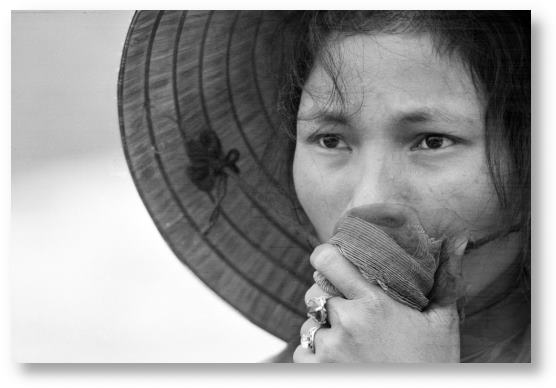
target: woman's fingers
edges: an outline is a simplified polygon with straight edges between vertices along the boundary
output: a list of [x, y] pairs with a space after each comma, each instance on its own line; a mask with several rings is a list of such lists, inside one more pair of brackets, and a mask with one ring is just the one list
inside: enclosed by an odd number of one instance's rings
[[[339, 321], [338, 314], [341, 308], [341, 304], [346, 301], [346, 300], [341, 297], [336, 297], [338, 296], [331, 297], [327, 294], [315, 283], [305, 294], [305, 300], [306, 306], [311, 298], [317, 298], [323, 296], [327, 297], [326, 301], [324, 305], [326, 312], [326, 319], [329, 325], [333, 325]], [[301, 332], [303, 332], [303, 328], [302, 326]], [[316, 324], [315, 320], [312, 321]]]
[[337, 248], [330, 244], [325, 243], [316, 247], [311, 255], [310, 260], [313, 267], [324, 276], [348, 299], [354, 299], [369, 294], [370, 285], [363, 277], [357, 268], [341, 255]]
[[294, 352], [293, 357], [293, 361], [296, 363], [317, 363], [319, 362], [315, 354], [309, 349], [304, 348], [300, 345], [301, 346], [298, 346]]
[[[311, 328], [316, 327], [320, 327], [320, 325], [318, 323], [311, 319], [307, 319], [303, 324], [300, 329], [300, 336], [303, 336], [304, 334], [308, 334]], [[315, 339], [315, 343], [317, 342], [317, 338], [318, 330], [314, 337]]]
[[300, 338], [309, 334], [311, 329], [317, 328], [313, 336], [313, 349], [305, 348], [299, 344], [295, 351], [293, 357], [294, 362], [299, 363], [315, 363], [320, 361], [316, 354], [318, 350], [320, 344], [322, 344], [323, 339], [327, 334], [327, 332], [331, 330], [321, 326], [312, 319], [309, 319], [305, 321], [300, 330]]
[[308, 301], [313, 298], [317, 298], [322, 296], [329, 297], [330, 295], [319, 287], [320, 286], [316, 284], [312, 284], [314, 285], [310, 287], [305, 294], [304, 301], [305, 299], [305, 303], [307, 306]]

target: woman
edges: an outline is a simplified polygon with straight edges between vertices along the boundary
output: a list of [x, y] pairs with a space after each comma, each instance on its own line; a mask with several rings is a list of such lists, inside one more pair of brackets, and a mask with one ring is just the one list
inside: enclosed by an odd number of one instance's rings
[[[210, 222], [189, 245], [209, 245], [212, 255], [195, 254], [209, 259], [214, 256], [252, 257], [234, 246], [233, 238], [223, 247], [226, 229], [219, 229], [223, 217], [229, 226], [256, 234], [244, 236], [252, 248], [270, 258], [299, 256], [299, 252], [284, 250], [285, 241], [263, 241], [269, 234], [241, 216], [235, 220], [226, 209], [237, 209], [239, 202], [225, 202], [242, 192], [269, 219], [281, 224], [291, 241], [309, 239], [311, 227], [314, 233], [310, 263], [318, 271], [317, 284], [307, 284], [307, 268], [282, 259], [285, 272], [240, 269], [257, 287], [274, 281], [273, 295], [287, 295], [290, 281], [301, 273], [308, 290], [302, 300], [316, 303], [325, 316], [307, 318], [300, 328], [303, 345], [290, 345], [276, 361], [292, 358], [296, 362], [530, 362], [529, 251], [530, 198], [529, 146], [530, 142], [529, 55], [528, 14], [505, 12], [298, 12], [274, 15], [256, 24], [255, 35], [268, 33], [272, 47], [270, 75], [260, 76], [265, 52], [257, 42], [251, 46], [251, 70], [231, 55], [239, 31], [248, 31], [249, 21], [237, 15], [210, 14], [208, 19], [188, 19], [183, 14], [171, 21], [158, 13], [147, 29], [136, 20], [136, 31], [152, 31], [147, 45], [148, 59], [137, 73], [146, 75], [140, 99], [121, 88], [133, 78], [124, 66], [120, 78], [120, 115], [132, 171], [153, 217], [178, 256], [194, 269], [201, 269], [200, 277], [253, 321], [273, 332], [291, 327], [287, 314], [257, 304], [247, 291], [232, 301], [229, 293], [242, 286], [216, 270], [195, 263], [175, 246], [180, 237], [171, 235], [177, 222], [167, 222], [173, 210], [159, 207], [161, 193], [148, 194], [143, 183], [154, 175], [151, 161], [139, 166], [129, 155], [145, 155], [145, 147], [129, 148], [134, 134], [125, 132], [125, 114], [148, 103], [145, 125], [154, 148], [154, 160], [166, 182], [176, 157], [177, 136], [155, 141], [153, 133], [171, 133], [170, 129], [152, 125], [153, 121], [178, 129], [189, 163], [183, 162], [193, 186], [208, 196], [203, 215]], [[373, 243], [351, 257], [334, 243], [341, 220], [354, 211], [375, 226], [377, 212], [392, 225], [405, 225], [412, 216], [421, 233], [438, 242], [438, 253], [429, 247], [425, 253], [435, 256], [432, 288], [419, 289], [427, 302], [415, 306], [397, 292], [397, 280], [403, 288], [417, 284], [413, 275], [383, 259], [384, 272], [367, 277], [358, 263]], [[277, 120], [272, 112], [281, 112], [278, 127], [287, 130], [289, 142], [272, 130], [252, 139], [262, 153], [230, 146], [225, 116], [229, 110], [244, 139], [258, 111], [267, 114], [267, 128]], [[226, 89], [203, 84], [221, 73], [204, 69], [190, 76], [191, 68], [216, 67], [220, 57], [226, 76]], [[153, 57], [170, 63], [172, 77], [152, 76]], [[233, 85], [233, 79], [250, 76], [256, 69], [254, 94]], [[173, 36], [174, 46], [165, 47], [159, 31], [171, 25], [181, 26]], [[405, 248], [394, 236], [397, 227], [385, 229], [391, 249]], [[264, 103], [238, 110], [236, 105], [256, 94]], [[174, 95], [174, 105], [153, 104], [152, 95]], [[200, 31], [201, 42], [216, 42], [193, 52], [193, 31]], [[262, 174], [242, 163], [243, 154], [251, 152]], [[192, 84], [201, 91], [212, 89], [213, 94], [191, 102]], [[299, 300], [300, 284], [277, 304]], [[178, 204], [185, 202], [175, 190], [169, 190]], [[192, 62], [179, 67], [180, 54]], [[217, 29], [226, 39], [209, 38]], [[186, 113], [185, 107], [201, 106], [196, 112]], [[293, 216], [287, 219], [289, 209], [298, 214], [298, 225]], [[127, 59], [134, 58], [128, 38]], [[237, 302], [251, 299], [247, 306], [238, 307]], [[376, 254], [369, 254], [368, 261], [377, 261]], [[262, 178], [272, 183], [266, 191]], [[272, 329], [260, 317], [269, 317]], [[194, 196], [182, 188], [184, 198]], [[351, 236], [367, 234], [355, 229]], [[171, 187], [184, 186], [176, 179]], [[417, 255], [405, 247], [414, 261]], [[187, 223], [199, 225], [189, 216]], [[277, 84], [271, 75], [280, 74]], [[279, 90], [277, 103], [272, 99]]]

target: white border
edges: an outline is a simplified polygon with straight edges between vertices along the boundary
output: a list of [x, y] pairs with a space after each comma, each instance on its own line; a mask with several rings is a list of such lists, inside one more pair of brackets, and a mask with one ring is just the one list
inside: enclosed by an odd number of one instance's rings
[[298, 2], [282, 1], [264, 5], [273, 9], [316, 8], [408, 8], [435, 9], [533, 9], [533, 31], [533, 182], [532, 190], [533, 220], [533, 355], [535, 363], [531, 366], [514, 365], [386, 366], [346, 366], [316, 367], [281, 365], [210, 366], [134, 365], [62, 365], [26, 366], [15, 364], [10, 355], [8, 275], [10, 192], [10, 61], [10, 9], [75, 9], [78, 5], [80, 9], [173, 9], [177, 8], [202, 9], [230, 8], [239, 9], [259, 8], [261, 3], [238, 1], [231, 2], [213, 1], [193, 2], [102, 1], [73, 3], [60, 1], [44, 3], [37, 1], [4, 1], [1, 23], [3, 60], [2, 87], [4, 125], [1, 131], [0, 173], [2, 186], [0, 193], [0, 207], [2, 278], [4, 286], [0, 298], [0, 384], [6, 387], [34, 386], [81, 387], [116, 386], [151, 387], [155, 384], [167, 386], [233, 386], [282, 387], [295, 381], [295, 385], [344, 387], [348, 385], [431, 387], [441, 383], [443, 387], [470, 386], [477, 387], [546, 386], [555, 374], [555, 343], [556, 313], [554, 307], [556, 260], [551, 253], [550, 242], [554, 240], [550, 232], [556, 218], [552, 166], [555, 161], [556, 130], [551, 125], [551, 115], [554, 110], [554, 72], [556, 68], [554, 49], [556, 17], [549, 1], [480, 1], [472, 0], [452, 2], [440, 1], [337, 2], [323, 1]]

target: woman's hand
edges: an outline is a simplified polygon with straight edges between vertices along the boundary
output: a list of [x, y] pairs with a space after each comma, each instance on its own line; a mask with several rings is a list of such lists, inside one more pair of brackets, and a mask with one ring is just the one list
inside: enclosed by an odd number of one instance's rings
[[[321, 327], [316, 333], [314, 339], [315, 352], [298, 346], [293, 356], [294, 362], [459, 362], [460, 352], [459, 318], [455, 303], [446, 304], [433, 302], [423, 313], [404, 305], [387, 296], [379, 286], [366, 281], [356, 268], [338, 252], [336, 248], [328, 243], [317, 247], [311, 256], [311, 262], [314, 268], [324, 275], [345, 297], [331, 297], [326, 304], [330, 328]], [[325, 293], [315, 284], [307, 291], [305, 300]], [[307, 333], [311, 327], [319, 325], [313, 320], [309, 318], [301, 327], [301, 334]], [[457, 250], [459, 257], [455, 258], [459, 262], [465, 246]], [[451, 288], [455, 285], [443, 282]], [[442, 297], [436, 297], [435, 301], [440, 301]]]

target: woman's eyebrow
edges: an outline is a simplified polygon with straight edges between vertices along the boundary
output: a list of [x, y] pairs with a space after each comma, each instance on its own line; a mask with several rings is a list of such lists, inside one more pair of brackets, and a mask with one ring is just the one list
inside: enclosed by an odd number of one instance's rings
[[345, 113], [338, 111], [324, 111], [318, 113], [317, 120], [321, 122], [327, 123], [340, 124], [347, 124], [349, 120], [349, 119]]
[[400, 113], [395, 116], [395, 121], [401, 124], [415, 124], [431, 122], [446, 122], [450, 123], [457, 122], [461, 122], [470, 124], [474, 121], [470, 116], [463, 114], [442, 109], [421, 109]]
[[[443, 123], [454, 124], [459, 123], [468, 126], [476, 125], [473, 115], [454, 111], [450, 109], [436, 108], [418, 108], [413, 110], [401, 110], [393, 115], [389, 121], [400, 127], [431, 123]], [[353, 124], [351, 115], [342, 110], [330, 108], [325, 108], [313, 113], [310, 117], [305, 118], [305, 120], [314, 121], [320, 124], [327, 124], [347, 126]]]
[[345, 125], [349, 123], [349, 118], [347, 114], [342, 110], [331, 107], [321, 107], [323, 108], [312, 109], [306, 112], [298, 112], [298, 120], [307, 121], [311, 121], [316, 122], [320, 124], [330, 124]]

